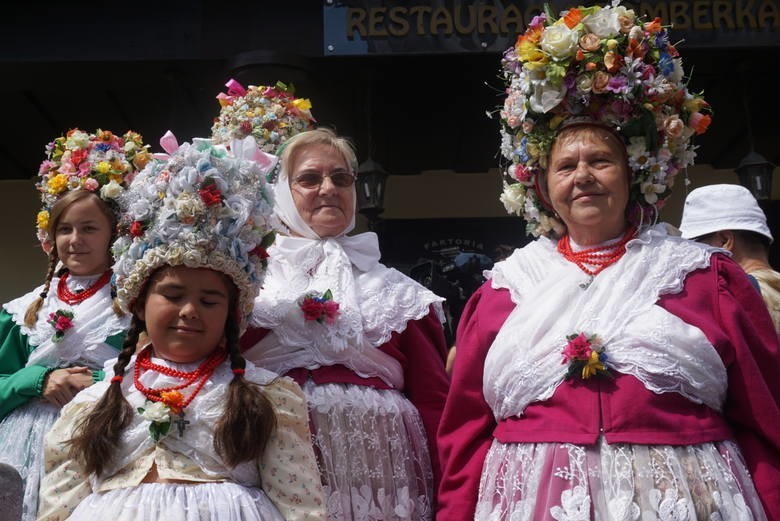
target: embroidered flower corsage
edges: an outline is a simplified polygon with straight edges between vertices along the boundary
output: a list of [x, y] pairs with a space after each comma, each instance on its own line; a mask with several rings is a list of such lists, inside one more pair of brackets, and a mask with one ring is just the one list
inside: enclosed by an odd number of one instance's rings
[[65, 332], [73, 327], [73, 323], [72, 320], [74, 316], [73, 312], [61, 309], [49, 314], [48, 323], [54, 328], [55, 332], [52, 339], [55, 343], [61, 341], [64, 336]]
[[608, 356], [604, 352], [604, 347], [597, 335], [592, 335], [588, 336], [584, 333], [574, 333], [566, 336], [568, 341], [562, 352], [563, 357], [562, 364], [568, 364], [568, 370], [566, 375], [566, 379], [573, 378], [579, 374], [582, 379], [587, 379], [593, 376], [611, 376], [605, 364]]
[[139, 407], [138, 411], [142, 418], [150, 421], [149, 431], [152, 438], [156, 443], [169, 432], [172, 423], [171, 414], [182, 415], [183, 404], [184, 400], [183, 395], [178, 391], [168, 391], [160, 393], [160, 401], [152, 401], [148, 400], [143, 408]]
[[304, 318], [308, 321], [315, 320], [320, 323], [326, 322], [328, 324], [334, 323], [339, 314], [339, 304], [332, 299], [332, 293], [329, 288], [324, 294], [320, 295], [314, 293], [306, 295], [302, 300], [299, 305], [304, 314]]

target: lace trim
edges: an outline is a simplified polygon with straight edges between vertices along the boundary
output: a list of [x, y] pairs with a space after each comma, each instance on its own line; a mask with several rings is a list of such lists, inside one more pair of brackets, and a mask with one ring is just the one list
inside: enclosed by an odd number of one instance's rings
[[599, 335], [605, 345], [609, 359], [609, 367], [637, 378], [650, 390], [658, 393], [677, 392], [691, 400], [719, 410], [725, 397], [726, 381], [725, 368], [718, 354], [701, 331], [655, 305], [660, 295], [681, 290], [687, 273], [708, 266], [713, 249], [666, 235], [665, 229], [656, 227], [643, 233], [638, 239], [631, 242], [623, 259], [594, 279], [585, 290], [580, 284], [584, 275], [574, 264], [562, 262], [548, 240], [540, 240], [532, 247], [519, 250], [493, 272], [499, 274], [499, 287], [509, 287], [517, 306], [510, 314], [489, 350], [485, 363], [483, 392], [497, 419], [520, 415], [529, 403], [548, 399], [565, 377], [566, 367], [561, 364], [560, 352], [568, 334], [582, 332]]
[[[56, 367], [82, 363], [94, 368], [100, 368], [104, 361], [116, 356], [116, 350], [104, 343], [107, 338], [125, 331], [129, 326], [130, 316], [119, 317], [113, 312], [110, 288], [107, 284], [90, 298], [79, 304], [71, 306], [59, 300], [54, 290], [49, 291], [38, 313], [38, 318], [32, 329], [24, 324], [24, 316], [29, 306], [41, 293], [43, 286], [4, 305], [4, 307], [34, 349], [25, 365], [42, 365]], [[49, 314], [60, 309], [66, 309], [74, 313], [73, 326], [58, 343], [51, 340], [55, 329], [47, 322]], [[55, 288], [59, 278], [54, 277], [50, 285]], [[74, 284], [85, 284], [84, 280], [77, 279]]]
[[494, 441], [487, 455], [480, 485], [475, 519], [525, 521], [550, 518], [560, 521], [580, 521], [589, 519], [632, 520], [714, 520], [767, 521], [763, 508], [737, 445], [729, 441], [688, 446], [661, 446], [622, 444], [608, 445], [603, 439], [595, 446], [545, 443], [533, 444], [504, 444]]

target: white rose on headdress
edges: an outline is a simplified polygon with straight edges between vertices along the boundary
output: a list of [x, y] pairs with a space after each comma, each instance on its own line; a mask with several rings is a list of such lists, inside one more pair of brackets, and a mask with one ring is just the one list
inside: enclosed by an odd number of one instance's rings
[[593, 77], [588, 74], [580, 74], [576, 79], [576, 85], [577, 91], [584, 94], [589, 93], [592, 89], [593, 81]]
[[551, 82], [545, 82], [540, 84], [538, 83], [533, 86], [533, 90], [529, 100], [529, 105], [534, 112], [541, 113], [546, 113], [557, 106], [564, 98], [566, 93], [566, 87], [562, 84], [557, 86], [549, 83]]
[[131, 202], [129, 208], [129, 212], [135, 220], [141, 221], [146, 220], [150, 217], [152, 210], [152, 206], [151, 202], [147, 199], [138, 199]]
[[570, 29], [564, 24], [557, 24], [546, 28], [543, 33], [540, 43], [541, 48], [552, 56], [553, 60], [563, 60], [573, 55], [578, 47], [579, 36], [578, 32]]
[[176, 198], [174, 202], [174, 206], [177, 217], [181, 222], [188, 224], [194, 223], [198, 215], [199, 215], [204, 211], [205, 207], [202, 201], [198, 195], [191, 193], [180, 193]]
[[525, 188], [521, 183], [509, 184], [505, 182], [503, 191], [500, 196], [500, 200], [503, 204], [507, 212], [511, 214], [522, 215], [525, 201]]
[[585, 17], [582, 22], [588, 30], [603, 39], [613, 37], [619, 34], [620, 30], [620, 24], [618, 18], [618, 13], [611, 8], [607, 7], [599, 10]]
[[116, 199], [123, 191], [123, 187], [113, 180], [101, 188], [100, 194], [103, 199]]

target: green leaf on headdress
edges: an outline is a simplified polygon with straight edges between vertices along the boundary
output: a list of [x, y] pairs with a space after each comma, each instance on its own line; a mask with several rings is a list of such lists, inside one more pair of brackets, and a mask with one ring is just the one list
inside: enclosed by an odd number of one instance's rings
[[621, 134], [627, 138], [636, 137], [644, 137], [648, 150], [652, 151], [656, 150], [658, 143], [658, 132], [653, 114], [649, 110], [642, 108], [638, 117], [632, 120], [621, 129]]
[[323, 295], [322, 298], [325, 300], [332, 300], [332, 292], [329, 288]]
[[267, 249], [267, 248], [271, 246], [275, 239], [275, 232], [271, 231], [264, 236], [263, 237], [261, 241], [260, 246]]

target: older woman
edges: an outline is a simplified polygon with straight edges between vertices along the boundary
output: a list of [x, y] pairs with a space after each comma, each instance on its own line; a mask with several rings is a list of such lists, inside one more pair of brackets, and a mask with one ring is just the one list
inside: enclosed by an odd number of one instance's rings
[[270, 250], [269, 267], [265, 285], [256, 301], [253, 326], [243, 339], [247, 358], [264, 367], [293, 377], [301, 384], [308, 399], [315, 446], [328, 499], [329, 518], [333, 520], [372, 519], [395, 520], [423, 520], [432, 518], [435, 479], [439, 478], [435, 437], [448, 386], [444, 368], [446, 347], [442, 326], [441, 299], [401, 273], [380, 264], [376, 234], [346, 235], [355, 225], [355, 154], [349, 143], [326, 128], [299, 133], [288, 140], [281, 155], [281, 172], [276, 188], [277, 214], [290, 233], [278, 237]]
[[[658, 22], [643, 24], [623, 6], [569, 9], [558, 20], [538, 16], [505, 56], [509, 95], [503, 109], [504, 153], [512, 162], [503, 198], [509, 208], [521, 213], [539, 238], [497, 265], [466, 307], [458, 329], [458, 356], [438, 437], [443, 469], [438, 520], [647, 520], [780, 519], [780, 352], [772, 324], [760, 298], [738, 266], [718, 250], [667, 235], [665, 226], [647, 223], [668, 192], [675, 174], [693, 159], [691, 139], [707, 105], [685, 89], [676, 56]], [[602, 72], [610, 89], [595, 89]]]

